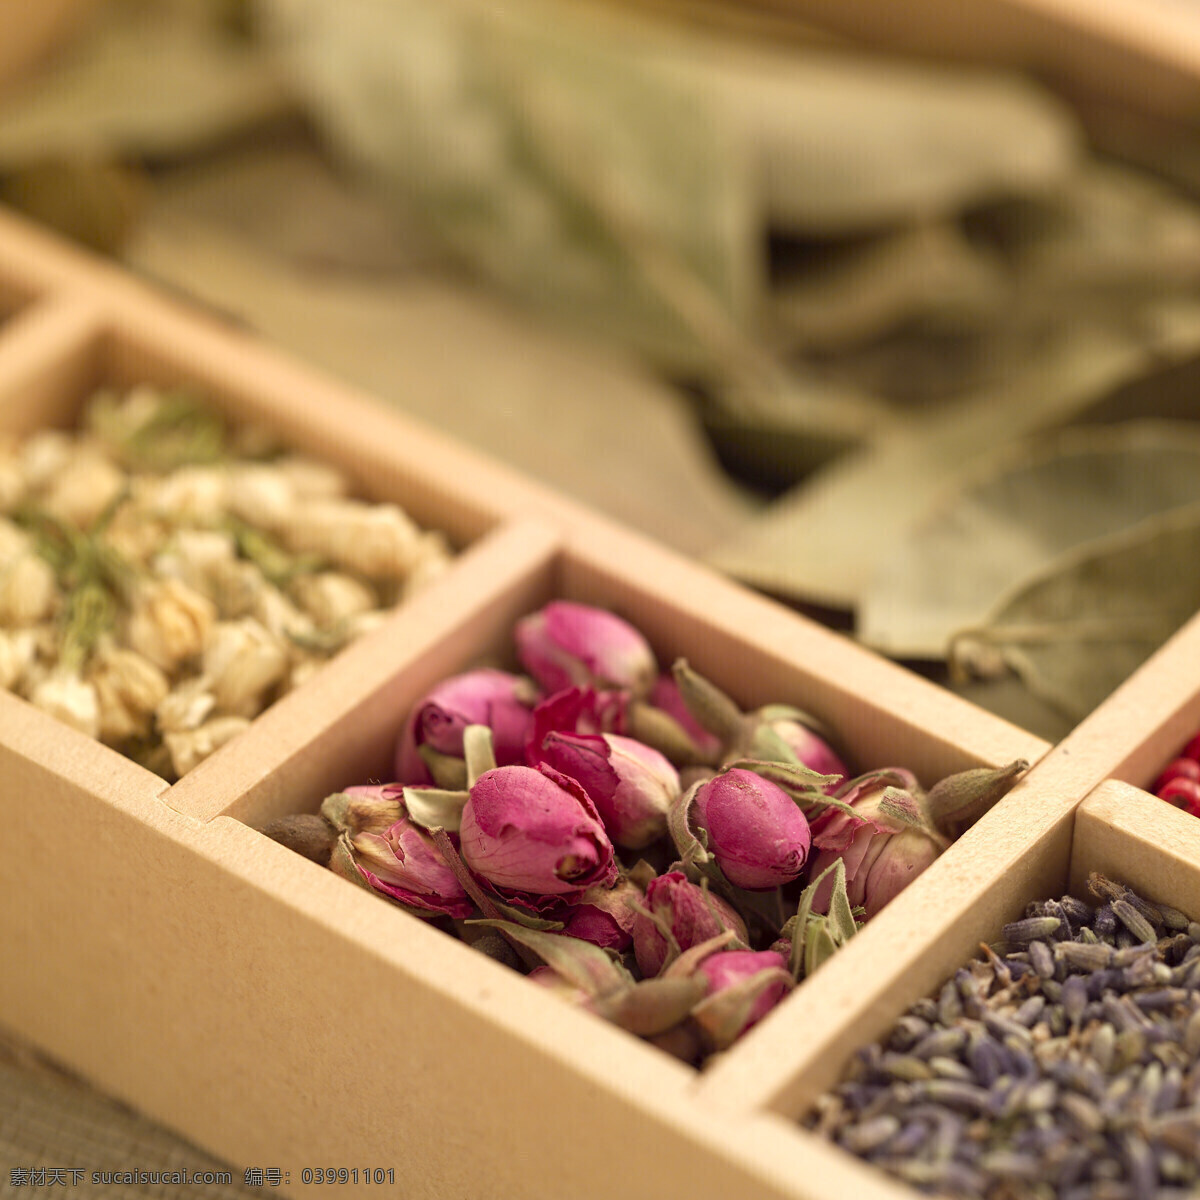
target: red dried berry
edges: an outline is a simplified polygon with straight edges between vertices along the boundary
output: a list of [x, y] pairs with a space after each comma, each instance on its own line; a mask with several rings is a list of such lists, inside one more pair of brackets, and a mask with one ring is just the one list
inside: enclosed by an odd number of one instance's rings
[[1188, 758], [1196, 761], [1200, 761], [1200, 732], [1197, 732], [1179, 753], [1181, 757]]
[[1156, 793], [1174, 778], [1183, 778], [1200, 782], [1200, 763], [1194, 759], [1183, 757], [1179, 757], [1168, 763], [1154, 784], [1154, 789]]
[[1200, 783], [1195, 780], [1177, 776], [1158, 789], [1156, 794], [1159, 798], [1196, 816], [1200, 816]]

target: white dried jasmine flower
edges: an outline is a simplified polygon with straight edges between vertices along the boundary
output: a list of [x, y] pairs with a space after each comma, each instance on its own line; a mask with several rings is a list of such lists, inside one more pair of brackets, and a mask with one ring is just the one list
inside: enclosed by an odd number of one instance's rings
[[204, 654], [203, 668], [220, 711], [249, 718], [262, 711], [264, 694], [284, 679], [289, 667], [289, 656], [286, 648], [254, 618], [244, 618], [238, 621], [220, 622], [212, 629]]
[[407, 599], [421, 590], [444, 573], [452, 562], [452, 554], [445, 536], [437, 531], [425, 531], [419, 535], [416, 558], [404, 581], [401, 597]]
[[221, 617], [227, 619], [254, 614], [260, 593], [270, 586], [260, 569], [252, 562], [236, 559], [214, 563], [208, 574], [208, 593], [216, 604]]
[[236, 546], [232, 535], [221, 530], [195, 529], [178, 529], [152, 560], [152, 571], [161, 577], [179, 579], [199, 591], [207, 591], [209, 573], [216, 564], [235, 561], [236, 557]]
[[183, 776], [202, 761], [250, 726], [250, 720], [235, 716], [222, 716], [214, 718], [196, 729], [183, 732], [169, 732], [164, 735], [164, 742], [170, 754], [176, 775]]
[[28, 697], [33, 704], [65, 723], [93, 738], [99, 735], [99, 703], [95, 689], [74, 672], [59, 670], [50, 673], [34, 685]]
[[103, 541], [125, 561], [134, 565], [146, 566], [171, 534], [171, 525], [165, 519], [135, 500], [120, 505], [102, 535]]
[[21, 683], [28, 670], [37, 658], [37, 646], [33, 631], [28, 629], [13, 631], [0, 631], [0, 689], [15, 690]]
[[342, 498], [348, 493], [348, 479], [336, 468], [301, 455], [294, 455], [279, 459], [273, 465], [288, 481], [298, 499], [305, 500]]
[[57, 582], [53, 571], [48, 564], [35, 553], [29, 551], [9, 560], [0, 570], [0, 626], [12, 628], [31, 625], [44, 619], [56, 609], [59, 596]]
[[0, 444], [0, 512], [11, 511], [26, 493], [27, 487], [16, 441], [10, 439], [4, 439]]
[[125, 474], [97, 451], [76, 453], [62, 473], [56, 476], [45, 492], [43, 504], [54, 515], [82, 530], [89, 529], [105, 510], [123, 490], [126, 480]]
[[276, 639], [285, 644], [292, 645], [292, 639], [310, 636], [315, 633], [315, 625], [310, 615], [302, 611], [286, 596], [271, 584], [265, 582], [254, 598], [252, 614]]
[[107, 637], [97, 646], [89, 663], [87, 678], [96, 691], [99, 704], [99, 735], [105, 742], [119, 742], [134, 736], [146, 736], [151, 730], [151, 719], [156, 709], [169, 693], [170, 685], [166, 674], [147, 659], [134, 651], [121, 648]]
[[388, 621], [393, 614], [392, 610], [382, 609], [375, 609], [362, 612], [351, 617], [346, 622], [345, 627], [347, 635], [347, 643], [374, 631]]
[[14, 561], [28, 552], [31, 548], [31, 540], [28, 534], [13, 522], [4, 517], [0, 517], [0, 568], [10, 561]]
[[216, 616], [216, 608], [208, 598], [177, 579], [142, 581], [135, 591], [128, 627], [128, 644], [167, 672], [173, 672], [180, 664], [198, 656], [202, 651]]
[[72, 458], [76, 452], [76, 439], [71, 433], [61, 430], [52, 429], [35, 431], [22, 442], [19, 454], [21, 467], [28, 489], [39, 490], [52, 484], [54, 480], [68, 469]]
[[419, 530], [403, 510], [393, 504], [374, 505], [352, 500], [316, 500], [303, 503], [279, 531], [292, 550], [317, 552], [346, 569], [373, 579], [401, 578], [408, 573], [417, 552]]
[[302, 685], [322, 668], [328, 660], [322, 656], [302, 652], [297, 649], [293, 656], [293, 660], [287, 677], [281, 689], [281, 695], [291, 691]]
[[188, 465], [177, 469], [162, 478], [143, 478], [139, 480], [138, 499], [154, 514], [178, 521], [186, 520], [211, 524], [219, 520], [227, 512], [230, 483], [229, 472], [221, 466]]
[[253, 526], [272, 531], [281, 527], [293, 515], [298, 499], [295, 489], [287, 476], [272, 465], [255, 464], [235, 468], [230, 473], [228, 496], [228, 507], [234, 514]]
[[216, 701], [206, 677], [201, 676], [190, 679], [176, 686], [158, 705], [155, 711], [155, 721], [158, 728], [164, 734], [194, 730], [205, 722], [216, 707]]
[[292, 596], [314, 619], [319, 627], [329, 629], [350, 618], [377, 608], [380, 600], [373, 589], [363, 582], [344, 573], [328, 571], [310, 575], [302, 575], [292, 580], [289, 589]]

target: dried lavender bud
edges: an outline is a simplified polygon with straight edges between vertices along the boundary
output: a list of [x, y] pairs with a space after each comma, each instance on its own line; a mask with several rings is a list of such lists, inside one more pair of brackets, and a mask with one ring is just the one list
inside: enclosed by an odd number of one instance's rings
[[[934, 999], [924, 1000], [920, 1020], [937, 1022], [925, 1032], [910, 1023], [894, 1041], [889, 1070], [862, 1077], [853, 1096], [840, 1087], [841, 1109], [827, 1131], [849, 1147], [855, 1127], [886, 1113], [899, 1123], [892, 1137], [869, 1152], [871, 1162], [919, 1188], [951, 1198], [1058, 1200], [1156, 1200], [1197, 1193], [1200, 1183], [1200, 983], [1189, 976], [1200, 964], [1195, 928], [1173, 909], [1151, 904], [1120, 884], [1096, 877], [1091, 890], [1104, 901], [1096, 911], [1070, 897], [1030, 906], [1026, 916], [1003, 930], [1008, 945], [1024, 947], [1003, 958], [985, 947], [985, 958], [957, 972]], [[919, 1078], [922, 1062], [935, 1077]]]
[[1006, 924], [1001, 931], [1005, 941], [1011, 944], [1021, 945], [1047, 937], [1059, 929], [1062, 921], [1057, 917], [1037, 916]]

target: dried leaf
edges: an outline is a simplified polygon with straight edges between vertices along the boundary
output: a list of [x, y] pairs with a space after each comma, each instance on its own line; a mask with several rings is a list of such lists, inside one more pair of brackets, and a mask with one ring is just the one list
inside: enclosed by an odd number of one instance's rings
[[967, 669], [984, 654], [1016, 672], [1029, 689], [1077, 721], [1087, 714], [1200, 608], [1200, 504], [1192, 504], [1148, 518], [1133, 527], [1069, 551], [1048, 568], [1018, 587], [982, 626], [963, 631], [952, 646], [952, 663]]
[[1052, 566], [1062, 553], [1091, 540], [1134, 525], [1148, 517], [1200, 499], [1200, 426], [1187, 422], [1144, 422], [1064, 431], [1043, 447], [1007, 448], [964, 490], [951, 493], [893, 548], [862, 595], [858, 613], [857, 635], [867, 644], [895, 657], [944, 658], [952, 633], [983, 622], [998, 600], [1021, 582]]
[[104, 161], [130, 156], [168, 156], [199, 148], [228, 133], [285, 111], [290, 101], [267, 56], [253, 42], [233, 35], [222, 20], [221, 6], [197, 0], [112, 0], [100, 8], [94, 29], [78, 40], [48, 69], [4, 96], [0, 111], [0, 168], [11, 168], [46, 159]]
[[722, 475], [682, 396], [621, 356], [550, 330], [458, 280], [404, 274], [374, 276], [300, 269], [214, 226], [159, 217], [152, 209], [125, 253], [129, 263], [204, 302], [235, 315], [280, 344], [458, 438], [691, 554], [708, 549], [736, 529], [756, 506]]
[[909, 320], [920, 319], [951, 327], [977, 324], [993, 315], [1012, 291], [996, 254], [983, 251], [969, 242], [955, 225], [945, 223], [916, 225], [821, 257], [815, 263], [810, 258], [771, 290], [771, 316], [790, 347], [837, 350], [865, 341]]
[[565, 6], [528, 4], [517, 8], [454, 3], [431, 6], [409, 0], [335, 7], [309, 0], [275, 0], [269, 5], [297, 80], [335, 141], [406, 197], [414, 197], [451, 245], [473, 265], [533, 306], [640, 347], [662, 361], [685, 365], [710, 362], [708, 347], [671, 292], [677, 283], [736, 326], [744, 324], [758, 292], [758, 261], [748, 176], [709, 92], [625, 54], [625, 45]]
[[712, 564], [765, 590], [832, 606], [853, 607], [861, 602], [879, 565], [941, 496], [970, 482], [997, 447], [1075, 418], [1120, 386], [1156, 367], [1183, 360], [1200, 349], [1200, 300], [1173, 299], [1138, 309], [1119, 321], [1074, 320], [1046, 332], [1040, 352], [1015, 366], [1003, 383], [902, 422], [876, 444], [846, 456], [820, 470], [707, 557]]
[[1041, 87], [1012, 73], [819, 51], [734, 53], [727, 42], [703, 65], [724, 106], [736, 118], [759, 155], [764, 202], [773, 228], [813, 235], [879, 229], [954, 213], [991, 195], [1041, 190], [1064, 177], [1078, 158], [1082, 139], [1071, 111]]

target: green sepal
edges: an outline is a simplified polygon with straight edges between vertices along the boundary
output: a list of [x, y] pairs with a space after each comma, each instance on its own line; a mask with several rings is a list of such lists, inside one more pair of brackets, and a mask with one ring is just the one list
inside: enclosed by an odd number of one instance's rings
[[667, 819], [668, 831], [679, 855], [679, 867], [690, 881], [695, 882], [712, 862], [712, 857], [707, 850], [707, 837], [703, 830], [697, 832], [692, 829], [689, 817], [691, 806], [700, 784], [696, 784], [681, 793], [668, 810]]
[[678, 658], [672, 666], [672, 673], [678, 685], [682, 701], [701, 727], [720, 739], [727, 748], [738, 744], [744, 733], [746, 718], [731, 698], [714, 684], [693, 670], [685, 658]]
[[536, 930], [506, 920], [480, 919], [467, 922], [472, 925], [496, 928], [511, 940], [529, 950], [564, 978], [594, 998], [609, 997], [631, 987], [634, 981], [632, 975], [602, 949], [589, 942], [562, 934]]
[[416, 824], [427, 830], [440, 828], [456, 832], [460, 830], [462, 813], [469, 796], [468, 791], [453, 791], [437, 788], [405, 787], [403, 791], [405, 808], [410, 819]]
[[465, 790], [468, 786], [466, 764], [462, 758], [444, 754], [425, 743], [417, 747], [417, 752], [433, 779], [437, 787], [453, 791]]
[[496, 768], [497, 764], [494, 752], [492, 731], [488, 726], [476, 724], [466, 726], [463, 735], [464, 757], [466, 768], [467, 787], [471, 789], [481, 775]]
[[697, 1003], [704, 999], [708, 983], [702, 976], [660, 977], [638, 982], [627, 988], [597, 999], [592, 1007], [596, 1013], [629, 1032], [642, 1037], [652, 1037], [664, 1033], [686, 1019]]

